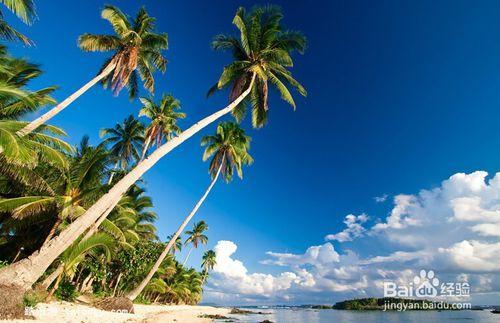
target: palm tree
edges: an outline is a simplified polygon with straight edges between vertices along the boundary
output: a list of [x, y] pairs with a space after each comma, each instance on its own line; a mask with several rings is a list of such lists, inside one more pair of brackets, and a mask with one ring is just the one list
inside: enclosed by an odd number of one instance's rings
[[203, 282], [205, 282], [208, 275], [209, 271], [211, 271], [216, 264], [216, 255], [214, 251], [213, 250], [209, 250], [204, 253], [204, 254], [202, 258], [202, 276]]
[[18, 177], [10, 171], [16, 166], [22, 166], [29, 169], [34, 168], [38, 163], [41, 160], [59, 168], [63, 169], [67, 167], [67, 160], [62, 152], [70, 152], [74, 149], [68, 144], [55, 136], [66, 135], [64, 131], [56, 127], [45, 125], [41, 127], [34, 132], [24, 137], [17, 136], [17, 132], [27, 123], [13, 120], [0, 120], [0, 147], [1, 151], [0, 158], [4, 167], [1, 167], [0, 173], [10, 173], [11, 176]]
[[53, 86], [40, 89], [41, 90], [32, 91], [26, 88], [29, 83], [41, 75], [42, 72], [38, 65], [30, 63], [23, 59], [12, 58], [8, 55], [5, 47], [0, 44], [0, 63], [1, 67], [0, 74], [0, 119], [17, 119], [24, 114], [35, 111], [39, 108], [57, 102], [49, 95], [57, 88]]
[[97, 196], [101, 194], [104, 187], [100, 184], [105, 174], [102, 170], [106, 168], [107, 159], [107, 155], [102, 146], [93, 149], [88, 146], [88, 137], [84, 137], [77, 152], [77, 156], [71, 160], [69, 168], [60, 170], [48, 168], [44, 171], [48, 174], [45, 178], [49, 188], [40, 194], [25, 196], [4, 199], [0, 200], [0, 211], [7, 212], [11, 212], [13, 219], [22, 220], [33, 216], [42, 213], [49, 215], [55, 215], [55, 219], [49, 232], [44, 242], [44, 245], [54, 236], [61, 225], [68, 220], [74, 221], [79, 216], [84, 213], [86, 205], [93, 202]]
[[114, 128], [106, 128], [101, 130], [100, 135], [102, 137], [107, 137], [103, 142], [104, 145], [111, 144], [110, 151], [111, 155], [116, 159], [114, 170], [109, 179], [108, 184], [112, 183], [113, 176], [119, 167], [123, 170], [127, 169], [131, 162], [139, 160], [139, 157], [141, 146], [144, 140], [144, 125], [141, 123], [131, 115], [124, 120], [122, 124], [116, 124]]
[[113, 52], [112, 56], [104, 63], [98, 75], [70, 96], [43, 115], [33, 121], [21, 131], [21, 135], [27, 134], [56, 115], [98, 82], [102, 81], [105, 86], [109, 85], [116, 96], [126, 86], [129, 90], [129, 94], [132, 99], [137, 95], [139, 78], [143, 81], [145, 89], [154, 94], [154, 80], [153, 73], [156, 69], [165, 72], [167, 62], [161, 51], [168, 49], [168, 37], [166, 33], [159, 34], [154, 32], [155, 26], [155, 18], [149, 16], [145, 9], [141, 8], [132, 23], [127, 15], [114, 6], [105, 6], [100, 15], [110, 23], [114, 31], [115, 35], [104, 35], [84, 34], [79, 37], [78, 41], [80, 48], [84, 51]]
[[[172, 244], [171, 252], [174, 256], [176, 252], [180, 252], [182, 249], [182, 240], [180, 236], [179, 236], [175, 239], [175, 243]], [[174, 236], [174, 234], [167, 236], [167, 243], [170, 243]]]
[[[0, 0], [0, 4], [1, 3], [6, 6], [6, 7], [26, 24], [30, 24], [36, 16], [34, 4], [32, 0]], [[4, 17], [3, 13], [0, 10], [0, 38], [6, 40], [18, 40], [22, 42], [26, 45], [32, 45], [32, 42], [25, 36], [7, 24], [3, 17]]]
[[[115, 204], [128, 189], [164, 156], [205, 127], [230, 112], [237, 106], [249, 95], [253, 88], [258, 68], [256, 67], [250, 70], [252, 77], [245, 90], [233, 101], [224, 108], [199, 121], [174, 138], [155, 150], [149, 157], [140, 162], [118, 182], [78, 219], [59, 235], [57, 239], [53, 239], [48, 247], [20, 262], [0, 269], [0, 283], [13, 283], [23, 288], [29, 288], [43, 273], [54, 259], [59, 255], [100, 217], [111, 205]], [[265, 26], [261, 26], [261, 30], [268, 30], [257, 41], [265, 44], [266, 39], [274, 39], [283, 34], [279, 25], [279, 20], [275, 19], [273, 25], [267, 21]], [[280, 46], [289, 53], [293, 48], [283, 35], [282, 41], [276, 43]], [[241, 27], [241, 18], [237, 12], [234, 22]], [[256, 66], [261, 63], [255, 62]]]
[[255, 7], [251, 12], [247, 13], [244, 8], [239, 8], [233, 21], [240, 32], [240, 39], [230, 35], [221, 34], [216, 36], [212, 44], [213, 48], [217, 50], [231, 50], [234, 61], [225, 67], [218, 81], [209, 91], [209, 95], [220, 89], [231, 87], [229, 100], [233, 101], [242, 94], [247, 85], [251, 83], [252, 77], [256, 76], [249, 98], [237, 106], [232, 112], [238, 122], [244, 117], [246, 108], [246, 101], [250, 101], [252, 108], [252, 122], [254, 127], [260, 128], [267, 122], [268, 106], [268, 82], [275, 86], [282, 98], [295, 109], [296, 105], [291, 94], [286, 85], [287, 84], [297, 89], [301, 95], [306, 96], [306, 91], [302, 85], [293, 78], [288, 68], [294, 66], [290, 53], [296, 49], [302, 54], [307, 44], [305, 38], [300, 32], [288, 30], [281, 30], [280, 21], [283, 17], [280, 8], [275, 6]]
[[[254, 161], [248, 152], [250, 145], [250, 137], [246, 135], [243, 129], [233, 122], [224, 122], [219, 124], [215, 135], [202, 138], [202, 145], [207, 146], [204, 152], [203, 159], [204, 161], [212, 157], [209, 168], [209, 174], [211, 175], [212, 181], [205, 192], [192, 210], [184, 220], [176, 232], [167, 244], [164, 250], [144, 280], [133, 290], [126, 296], [133, 300], [140, 294], [149, 281], [153, 276], [172, 247], [175, 241], [180, 235], [193, 216], [194, 216], [212, 189], [221, 173], [227, 182], [231, 181], [235, 168], [239, 177], [242, 178], [242, 166], [251, 164]], [[194, 236], [196, 240], [196, 245], [200, 242], [206, 241], [206, 237], [201, 234], [207, 227], [203, 221], [197, 226], [195, 226], [196, 232]]]
[[[151, 198], [143, 195], [145, 191], [137, 186], [133, 186], [113, 209], [108, 219], [104, 219], [93, 226], [89, 230], [79, 242], [82, 242], [95, 236], [98, 231], [103, 232], [111, 236], [118, 242], [118, 246], [124, 248], [133, 248], [133, 244], [142, 239], [149, 240], [157, 240], [156, 229], [151, 222], [155, 221], [157, 217], [155, 213], [146, 209], [153, 207]], [[63, 264], [59, 264], [59, 266], [48, 276], [43, 281], [40, 285], [46, 290], [52, 283], [64, 270]]]
[[204, 231], [208, 230], [208, 226], [207, 225], [204, 221], [200, 221], [200, 222], [195, 223], [192, 230], [189, 230], [184, 233], [189, 236], [188, 237], [185, 242], [185, 244], [191, 243], [191, 247], [183, 263], [183, 265], [185, 265], [193, 249], [193, 248], [197, 249], [200, 243], [206, 245], [208, 241], [208, 237], [204, 234]]
[[109, 261], [111, 257], [111, 251], [116, 243], [116, 241], [110, 236], [104, 233], [97, 233], [88, 239], [77, 242], [65, 251], [60, 258], [60, 266], [61, 270], [56, 270], [57, 276], [54, 284], [47, 297], [50, 298], [58, 287], [60, 282], [65, 276], [71, 278], [73, 277], [79, 264], [84, 260], [87, 255], [91, 255], [95, 256], [103, 254], [101, 253], [95, 253], [95, 249], [99, 249], [104, 252], [105, 258]]
[[139, 98], [143, 106], [139, 112], [139, 116], [145, 116], [151, 120], [150, 124], [146, 127], [145, 134], [145, 140], [141, 157], [141, 161], [145, 157], [147, 150], [152, 146], [152, 142], [159, 146], [161, 145], [164, 139], [169, 140], [175, 135], [179, 134], [181, 130], [177, 124], [177, 120], [185, 118], [185, 113], [179, 112], [180, 106], [180, 102], [171, 95], [164, 95], [158, 105], [153, 100], [146, 98]]
[[[37, 65], [29, 63], [26, 60], [13, 58], [8, 55], [5, 47], [0, 44], [0, 119], [16, 119], [28, 112], [31, 112], [45, 105], [54, 103], [55, 101], [50, 95], [55, 89], [55, 87], [49, 87], [34, 91], [29, 90], [25, 87], [42, 73]], [[7, 158], [12, 157], [11, 160], [17, 160], [17, 156], [22, 160], [25, 157], [33, 156], [33, 152], [20, 154], [18, 147], [22, 145], [23, 140], [20, 139], [19, 132], [26, 124], [21, 122], [7, 121], [2, 121], [2, 140], [0, 140], [0, 153], [4, 153]], [[42, 129], [37, 133], [42, 133], [65, 134], [62, 130], [49, 126]], [[41, 136], [39, 134], [35, 134], [36, 138]], [[27, 141], [32, 141], [28, 137]]]

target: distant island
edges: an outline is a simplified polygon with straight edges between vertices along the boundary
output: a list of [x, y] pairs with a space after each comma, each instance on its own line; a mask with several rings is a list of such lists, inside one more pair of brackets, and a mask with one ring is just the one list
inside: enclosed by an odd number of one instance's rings
[[[405, 310], [456, 310], [452, 304], [444, 302], [436, 302], [423, 299], [410, 299], [387, 297], [382, 298], [367, 298], [355, 299], [338, 302], [330, 308], [332, 309], [343, 310], [377, 310], [390, 311], [394, 310], [398, 311]], [[324, 306], [314, 308], [326, 308]]]
[[[386, 311], [419, 310], [456, 310], [460, 308], [455, 308], [453, 304], [440, 301], [439, 302], [422, 299], [409, 299], [401, 298], [386, 297], [382, 298], [363, 298], [347, 300], [338, 302], [334, 305], [307, 305], [295, 306], [301, 308], [319, 309], [321, 310], [325, 309], [346, 310], [379, 310]], [[468, 309], [467, 307], [462, 309]]]

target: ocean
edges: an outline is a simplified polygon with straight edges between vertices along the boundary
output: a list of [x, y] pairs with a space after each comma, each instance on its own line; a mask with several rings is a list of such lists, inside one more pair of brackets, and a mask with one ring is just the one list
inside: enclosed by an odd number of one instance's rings
[[267, 314], [229, 315], [239, 320], [236, 322], [261, 322], [267, 320], [276, 323], [322, 323], [339, 322], [368, 323], [413, 322], [417, 323], [426, 322], [452, 322], [456, 321], [490, 323], [491, 322], [500, 322], [500, 314], [494, 314], [487, 310], [440, 311], [410, 311], [402, 312], [392, 311], [388, 312], [376, 311], [358, 311], [336, 310], [321, 310], [297, 308], [253, 308], [245, 307], [244, 309]]

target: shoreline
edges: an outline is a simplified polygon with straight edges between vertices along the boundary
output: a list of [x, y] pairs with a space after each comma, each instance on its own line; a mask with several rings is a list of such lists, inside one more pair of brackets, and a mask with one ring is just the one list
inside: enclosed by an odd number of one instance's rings
[[216, 307], [210, 306], [186, 305], [152, 305], [134, 304], [134, 314], [105, 311], [92, 307], [86, 305], [66, 302], [52, 302], [48, 303], [39, 303], [35, 308], [26, 312], [34, 317], [34, 319], [18, 320], [13, 320], [8, 322], [39, 322], [43, 323], [66, 322], [101, 322], [112, 323], [131, 322], [146, 322], [150, 323], [157, 322], [212, 322], [212, 319], [199, 317], [202, 315], [221, 315], [226, 316], [231, 312], [229, 308]]

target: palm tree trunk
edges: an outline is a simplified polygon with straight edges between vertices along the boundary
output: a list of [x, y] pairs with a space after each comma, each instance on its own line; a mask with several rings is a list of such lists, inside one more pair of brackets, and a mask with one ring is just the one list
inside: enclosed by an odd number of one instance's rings
[[92, 273], [91, 273], [86, 276], [86, 277], [82, 282], [79, 288], [79, 292], [82, 293], [82, 292], [86, 286], [88, 282], [92, 279]]
[[52, 240], [51, 239], [54, 235], [57, 229], [62, 222], [62, 219], [59, 217], [58, 217], [55, 222], [48, 235], [45, 240], [43, 244], [44, 246], [48, 241]]
[[97, 232], [99, 227], [103, 221], [104, 221], [121, 199], [121, 195], [120, 197], [116, 199], [113, 203], [98, 219], [90, 228], [85, 235], [82, 240], [83, 241], [87, 239], [95, 233]]
[[[248, 88], [235, 100], [226, 107], [201, 120], [171, 140], [165, 143], [137, 165], [94, 204], [85, 213], [79, 217], [56, 237], [50, 240], [45, 246], [28, 257], [16, 263], [0, 269], [0, 284], [14, 284], [25, 289], [29, 289], [32, 285], [39, 278], [52, 262], [103, 214], [106, 210], [140, 178], [164, 156], [205, 127], [233, 110], [250, 92], [255, 79], [255, 74], [254, 74]], [[174, 243], [175, 239], [171, 241]]]
[[149, 135], [144, 143], [142, 154], [140, 160], [141, 161], [143, 160], [145, 156], [148, 149], [149, 145], [151, 141], [151, 137]]
[[121, 271], [118, 276], [113, 290], [112, 296], [113, 298], [116, 294], [116, 291], [118, 287], [120, 281], [123, 274]]
[[89, 89], [108, 75], [115, 69], [116, 63], [112, 62], [98, 75], [91, 80], [79, 89], [53, 108], [21, 129], [18, 133], [19, 136], [23, 136], [30, 133], [37, 128], [55, 116]]
[[117, 161], [110, 176], [108, 181], [108, 185], [110, 185], [114, 177], [116, 171], [117, 171], [119, 164], [120, 161]]
[[47, 290], [56, 278], [61, 274], [62, 274], [63, 270], [64, 269], [62, 265], [59, 265], [54, 272], [44, 279], [40, 285], [43, 289], [43, 290]]
[[185, 259], [186, 260], [184, 260], [182, 265], [185, 266], [186, 263], [193, 249], [193, 246], [191, 246]]
[[63, 275], [62, 271], [57, 277], [57, 279], [52, 288], [48, 294], [46, 298], [48, 300], [54, 293], [56, 291], [63, 276]]
[[163, 261], [170, 251], [170, 250], [191, 219], [195, 214], [198, 210], [204, 201], [215, 184], [217, 180], [222, 169], [223, 164], [222, 162], [214, 178], [203, 195], [189, 214], [184, 220], [176, 232], [170, 240], [160, 256], [159, 257], [146, 277], [135, 289], [128, 293], [126, 297], [133, 301], [139, 295], [149, 282], [160, 266]]
[[[114, 206], [116, 206], [116, 202], [114, 205], [109, 208], [108, 209], [88, 231], [82, 239], [82, 241], [86, 240], [96, 232], [97, 232], [98, 228], [100, 225], [104, 220], [109, 213], [113, 210]], [[53, 273], [46, 278], [46, 279], [39, 285], [45, 289], [43, 290], [47, 290], [54, 280], [58, 275], [59, 272], [60, 274], [63, 270], [63, 266], [64, 265], [60, 264]], [[51, 239], [46, 239], [46, 241], [50, 240]]]

